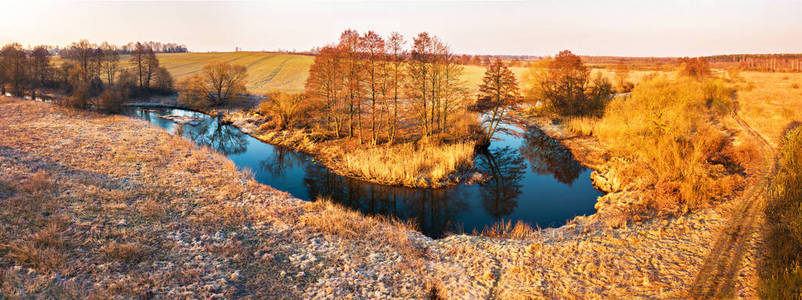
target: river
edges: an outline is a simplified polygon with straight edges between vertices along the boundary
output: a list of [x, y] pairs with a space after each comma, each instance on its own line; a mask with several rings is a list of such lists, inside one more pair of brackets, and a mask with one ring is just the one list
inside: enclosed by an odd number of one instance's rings
[[[592, 186], [589, 170], [576, 161], [570, 151], [535, 127], [530, 127], [519, 134], [501, 132], [493, 142], [487, 154], [476, 154], [475, 165], [481, 172], [492, 176], [490, 180], [478, 185], [458, 185], [441, 189], [399, 187], [376, 184], [334, 174], [307, 155], [284, 147], [267, 144], [242, 132], [234, 126], [222, 124], [219, 119], [197, 112], [175, 109], [132, 108], [127, 114], [144, 119], [174, 134], [178, 134], [199, 144], [211, 147], [224, 154], [241, 169], [250, 169], [257, 181], [305, 200], [315, 200], [319, 196], [329, 197], [335, 202], [364, 213], [385, 215], [415, 222], [422, 233], [437, 239], [451, 232], [471, 233], [501, 221], [523, 221], [542, 228], [561, 226], [577, 215], [587, 215], [595, 212], [594, 206], [601, 193]], [[161, 117], [165, 115], [189, 116], [199, 120], [182, 125]]]

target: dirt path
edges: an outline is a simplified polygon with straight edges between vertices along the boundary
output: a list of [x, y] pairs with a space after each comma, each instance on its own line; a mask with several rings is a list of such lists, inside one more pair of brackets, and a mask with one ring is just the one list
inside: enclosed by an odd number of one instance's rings
[[755, 259], [744, 259], [745, 257], [756, 258], [756, 252], [760, 237], [756, 234], [764, 221], [762, 215], [762, 211], [765, 203], [764, 194], [768, 179], [774, 168], [774, 151], [766, 139], [751, 127], [736, 114], [735, 119], [739, 126], [747, 136], [751, 137], [756, 143], [764, 161], [763, 167], [756, 175], [761, 179], [742, 195], [732, 210], [730, 218], [726, 224], [716, 236], [713, 246], [703, 265], [700, 269], [689, 292], [695, 298], [712, 298], [748, 297], [757, 296], [753, 291], [757, 276]]

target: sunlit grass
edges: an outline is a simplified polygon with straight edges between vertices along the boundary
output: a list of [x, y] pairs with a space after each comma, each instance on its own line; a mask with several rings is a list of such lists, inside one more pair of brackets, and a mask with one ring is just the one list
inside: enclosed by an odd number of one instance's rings
[[371, 178], [379, 182], [390, 183], [400, 183], [406, 186], [438, 186], [445, 182], [453, 181], [451, 177], [456, 177], [459, 171], [464, 171], [472, 167], [474, 148], [473, 142], [461, 142], [456, 144], [429, 145], [403, 144], [399, 145], [362, 148], [355, 148], [344, 152], [338, 164], [342, 166], [341, 170], [353, 173], [358, 177]]
[[799, 297], [802, 292], [802, 127], [797, 127], [787, 133], [783, 141], [777, 164], [778, 170], [772, 179], [768, 192], [768, 204], [765, 210], [768, 226], [765, 251], [766, 258], [761, 268], [761, 275], [762, 279], [761, 292], [763, 297], [771, 299], [788, 299]]
[[794, 88], [795, 83], [802, 84], [802, 73], [742, 72], [736, 82], [739, 88], [737, 101], [740, 107], [740, 114], [749, 125], [768, 138], [773, 147], [779, 146], [784, 131], [788, 125], [795, 121], [802, 121], [802, 89]]
[[365, 143], [360, 144], [354, 139], [337, 139], [325, 141], [317, 141], [311, 134], [296, 130], [279, 131], [271, 131], [256, 135], [257, 138], [270, 143], [289, 147], [313, 155], [332, 171], [339, 174], [378, 183], [392, 185], [401, 185], [409, 187], [439, 187], [459, 182], [463, 173], [473, 167], [474, 145], [473, 141], [445, 143], [420, 141], [391, 145], [381, 144], [373, 146]]

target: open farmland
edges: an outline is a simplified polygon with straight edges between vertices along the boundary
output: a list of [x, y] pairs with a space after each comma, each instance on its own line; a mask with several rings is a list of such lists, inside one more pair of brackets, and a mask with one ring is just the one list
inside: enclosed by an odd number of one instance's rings
[[[174, 77], [179, 80], [199, 72], [205, 64], [214, 61], [225, 61], [229, 63], [246, 65], [249, 76], [247, 87], [250, 93], [261, 94], [274, 90], [279, 90], [289, 92], [303, 91], [305, 82], [308, 77], [309, 69], [314, 60], [315, 56], [266, 52], [216, 52], [214, 53], [191, 53], [157, 54], [161, 65], [165, 66]], [[482, 79], [486, 68], [481, 66], [469, 65], [464, 68], [463, 78], [468, 89], [476, 90]], [[519, 80], [526, 69], [522, 67], [514, 67], [510, 69], [515, 73]]]
[[[262, 94], [275, 90], [290, 92], [299, 92], [304, 90], [304, 84], [309, 75], [309, 69], [314, 60], [314, 56], [306, 55], [269, 52], [213, 52], [211, 53], [161, 53], [157, 54], [161, 65], [165, 67], [177, 81], [200, 72], [205, 64], [215, 61], [223, 61], [234, 64], [241, 64], [248, 68], [248, 82], [246, 86], [251, 94]], [[475, 92], [481, 82], [485, 71], [484, 66], [468, 65], [464, 69], [463, 78], [467, 88]], [[527, 69], [523, 67], [510, 67], [520, 81]], [[129, 55], [122, 55], [121, 59], [122, 67], [127, 68], [131, 67]], [[54, 58], [54, 63], [60, 66], [61, 58]]]
[[738, 92], [738, 102], [740, 106], [740, 111], [745, 121], [762, 134], [767, 137], [772, 146], [778, 147], [783, 134], [787, 127], [795, 121], [802, 121], [802, 73], [778, 73], [756, 72], [743, 72], [738, 79], [738, 83], [741, 87]]
[[219, 52], [217, 53], [191, 53], [159, 54], [158, 57], [161, 65], [166, 67], [171, 74], [178, 80], [190, 76], [199, 72], [205, 64], [215, 61], [223, 61], [233, 64], [240, 64], [248, 67], [248, 82], [246, 86], [251, 93], [265, 93], [272, 90], [280, 90], [290, 92], [303, 91], [309, 68], [314, 60], [314, 56], [264, 52]]

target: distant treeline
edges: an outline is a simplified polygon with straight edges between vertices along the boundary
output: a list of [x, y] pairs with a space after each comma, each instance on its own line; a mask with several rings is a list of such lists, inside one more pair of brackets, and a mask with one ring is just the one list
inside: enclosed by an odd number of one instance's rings
[[602, 68], [616, 65], [620, 62], [626, 63], [630, 69], [643, 70], [662, 70], [675, 68], [678, 63], [680, 63], [681, 58], [675, 57], [628, 57], [606, 56], [581, 56], [582, 60], [591, 67]]
[[724, 55], [708, 56], [704, 58], [710, 62], [713, 67], [722, 68], [729, 68], [736, 67], [742, 70], [770, 72], [802, 72], [802, 54], [736, 54], [734, 55]]
[[[173, 80], [166, 68], [159, 66], [154, 45], [164, 48], [164, 44], [145, 42], [134, 43], [133, 48], [123, 51], [118, 47], [105, 42], [99, 45], [82, 40], [58, 51], [63, 59], [59, 65], [51, 62], [51, 53], [46, 46], [38, 46], [32, 49], [26, 49], [17, 43], [7, 44], [0, 49], [0, 92], [31, 99], [55, 97], [59, 103], [77, 108], [89, 108], [107, 112], [120, 112], [122, 103], [131, 98], [146, 96], [157, 93], [173, 93]], [[125, 67], [121, 63], [121, 53], [129, 54], [130, 67]]]
[[[733, 68], [746, 71], [777, 72], [802, 72], [802, 54], [735, 54], [731, 55], [720, 55], [699, 57], [709, 63], [711, 68], [731, 69]], [[624, 62], [632, 69], [655, 70], [669, 70], [675, 68], [689, 58], [669, 57], [626, 57], [604, 56], [582, 56], [583, 61], [592, 66], [601, 68], [613, 66], [619, 62]]]
[[[150, 48], [155, 53], [185, 53], [189, 52], [187, 46], [183, 44], [174, 43], [170, 42], [166, 43], [151, 41], [147, 41], [143, 42], [130, 42], [124, 45], [120, 46], [105, 42], [101, 45], [108, 48], [114, 48], [118, 54], [126, 55], [136, 51], [137, 43], [141, 44], [146, 48]], [[65, 51], [72, 49], [72, 45], [64, 47], [60, 46], [42, 45], [41, 47], [48, 51], [51, 56], [64, 56]]]

